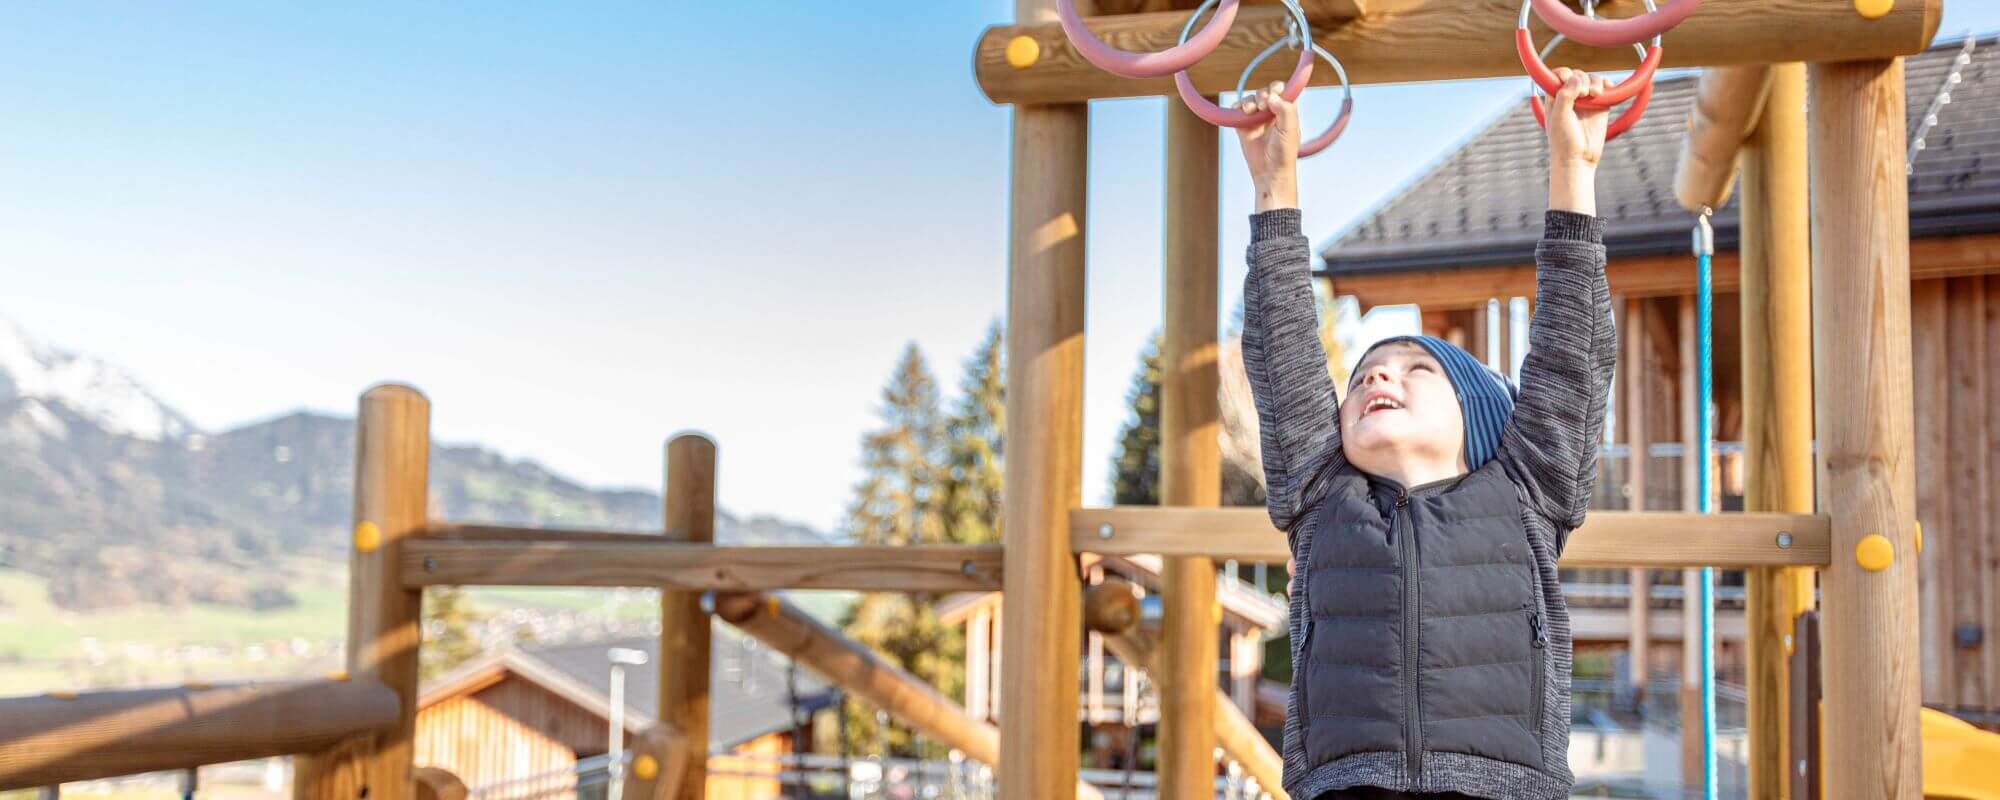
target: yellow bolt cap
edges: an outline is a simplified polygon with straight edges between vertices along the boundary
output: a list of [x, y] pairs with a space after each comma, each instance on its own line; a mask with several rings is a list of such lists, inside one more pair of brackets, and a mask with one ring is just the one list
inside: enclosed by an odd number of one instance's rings
[[47, 693], [50, 698], [61, 700], [75, 700], [78, 696], [76, 692], [67, 690], [54, 690]]
[[1854, 0], [1854, 8], [1859, 15], [1866, 19], [1878, 19], [1887, 15], [1893, 8], [1894, 0]]
[[379, 548], [382, 537], [379, 527], [372, 522], [364, 521], [357, 524], [353, 536], [353, 545], [358, 552], [369, 553]]
[[1010, 40], [1006, 47], [1005, 56], [1009, 65], [1018, 69], [1032, 66], [1039, 60], [1040, 48], [1038, 42], [1030, 36], [1020, 35]]
[[1924, 547], [1923, 528], [1921, 521], [1917, 521], [1915, 525], [1915, 541], [1914, 543], [1916, 552], [1921, 553]]
[[633, 773], [638, 779], [649, 781], [654, 779], [658, 776], [659, 768], [658, 762], [652, 755], [642, 754], [633, 759]]
[[1893, 544], [1885, 537], [1880, 534], [1869, 534], [1861, 539], [1856, 546], [1855, 556], [1857, 564], [1866, 571], [1877, 572], [1887, 569], [1893, 562], [1895, 557]]

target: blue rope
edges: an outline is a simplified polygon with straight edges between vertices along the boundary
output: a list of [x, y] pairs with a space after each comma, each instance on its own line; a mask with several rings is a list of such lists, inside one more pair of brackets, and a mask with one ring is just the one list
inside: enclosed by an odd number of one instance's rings
[[[1709, 209], [1704, 207], [1697, 223], [1694, 240], [1697, 263], [1697, 333], [1698, 361], [1697, 441], [1698, 511], [1704, 514], [1712, 513], [1712, 432], [1710, 411], [1713, 396], [1711, 259], [1713, 248], [1713, 234], [1709, 222]], [[1714, 680], [1714, 568], [1702, 567], [1699, 574], [1701, 699], [1702, 709], [1702, 763], [1705, 799], [1716, 800], [1718, 794], [1716, 746], [1716, 704]]]

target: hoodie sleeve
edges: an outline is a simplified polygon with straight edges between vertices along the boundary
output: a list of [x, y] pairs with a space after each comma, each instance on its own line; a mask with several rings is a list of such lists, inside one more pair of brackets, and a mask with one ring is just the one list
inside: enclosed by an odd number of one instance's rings
[[1340, 456], [1337, 398], [1318, 331], [1318, 316], [1311, 281], [1309, 244], [1301, 231], [1301, 215], [1297, 209], [1279, 209], [1253, 215], [1244, 292], [1243, 358], [1257, 413], [1268, 510], [1274, 525], [1288, 533], [1324, 491], [1323, 476]]
[[1602, 437], [1617, 348], [1606, 278], [1602, 220], [1588, 215], [1552, 210], [1546, 214], [1544, 235], [1536, 250], [1537, 294], [1521, 376], [1521, 392], [1497, 454], [1512, 478], [1526, 489], [1535, 510], [1549, 520], [1563, 535], [1583, 522], [1596, 480], [1596, 457]]

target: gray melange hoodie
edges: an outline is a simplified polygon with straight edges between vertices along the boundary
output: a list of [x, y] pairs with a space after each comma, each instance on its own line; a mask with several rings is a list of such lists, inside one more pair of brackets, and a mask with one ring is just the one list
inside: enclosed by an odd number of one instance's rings
[[1453, 792], [1500, 800], [1565, 798], [1574, 780], [1567, 764], [1571, 638], [1555, 563], [1569, 532], [1581, 524], [1595, 483], [1595, 461], [1617, 349], [1605, 276], [1601, 221], [1585, 215], [1551, 210], [1537, 252], [1537, 299], [1519, 397], [1493, 458], [1462, 477], [1420, 487], [1403, 487], [1350, 466], [1341, 449], [1336, 395], [1317, 333], [1308, 242], [1300, 232], [1299, 211], [1287, 209], [1255, 215], [1245, 290], [1244, 356], [1259, 415], [1270, 516], [1287, 533], [1298, 569], [1289, 616], [1294, 673], [1284, 739], [1285, 789], [1298, 800], [1346, 787], [1375, 786], [1406, 792]]

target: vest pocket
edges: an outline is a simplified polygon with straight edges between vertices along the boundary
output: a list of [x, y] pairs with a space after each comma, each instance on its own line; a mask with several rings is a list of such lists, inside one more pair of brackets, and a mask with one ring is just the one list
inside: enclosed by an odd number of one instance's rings
[[1531, 605], [1526, 608], [1531, 638], [1531, 657], [1530, 661], [1532, 702], [1530, 713], [1529, 730], [1539, 738], [1542, 732], [1546, 688], [1545, 679], [1548, 640], [1540, 611]]

